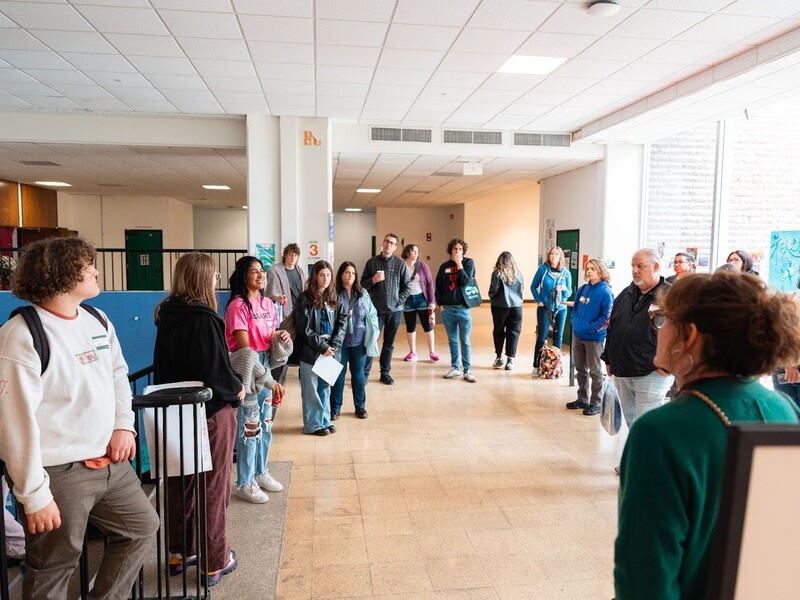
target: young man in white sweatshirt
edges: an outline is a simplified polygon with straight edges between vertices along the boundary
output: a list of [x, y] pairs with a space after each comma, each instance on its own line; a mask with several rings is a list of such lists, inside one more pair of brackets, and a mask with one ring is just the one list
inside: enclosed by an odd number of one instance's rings
[[160, 522], [129, 463], [136, 451], [127, 369], [113, 325], [106, 320], [105, 324], [81, 307], [80, 303], [99, 294], [94, 247], [79, 238], [53, 238], [28, 245], [18, 264], [12, 286], [13, 294], [34, 304], [43, 325], [51, 355], [46, 371], [34, 347], [32, 332], [19, 314], [0, 327], [0, 458], [5, 461], [9, 482], [23, 511], [26, 528], [26, 571], [22, 587], [25, 599], [62, 596], [80, 555], [87, 522], [95, 524], [108, 538], [108, 544], [90, 596], [126, 599]]

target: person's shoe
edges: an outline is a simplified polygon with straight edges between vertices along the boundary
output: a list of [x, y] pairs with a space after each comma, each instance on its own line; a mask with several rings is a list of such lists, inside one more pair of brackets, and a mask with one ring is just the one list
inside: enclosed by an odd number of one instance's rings
[[337, 411], [333, 411], [335, 412], [331, 412], [331, 421], [334, 421], [338, 419], [340, 415], [341, 414]]
[[190, 555], [184, 559], [183, 555], [180, 553], [171, 553], [169, 559], [169, 571], [171, 576], [175, 576], [183, 573], [186, 568], [197, 564], [197, 555]]
[[416, 353], [412, 352], [410, 352], [404, 357], [404, 361], [408, 362], [412, 361], [416, 361], [417, 357]]
[[471, 383], [476, 383], [477, 379], [476, 378], [471, 371], [465, 371], [463, 375], [463, 379], [468, 382]]
[[571, 402], [566, 403], [566, 408], [572, 410], [585, 409], [589, 407], [589, 404], [581, 401], [576, 400]]
[[506, 371], [512, 371], [514, 368], [514, 364], [512, 360], [510, 359], [508, 359], [504, 367]]
[[429, 356], [432, 362], [438, 362], [440, 359], [439, 355], [434, 352], [430, 352]]
[[263, 492], [255, 481], [253, 481], [240, 488], [237, 488], [233, 495], [239, 498], [252, 503], [261, 504], [268, 502], [269, 498], [267, 494]]
[[503, 367], [503, 362], [502, 357], [498, 356], [493, 363], [492, 367], [495, 369], [502, 369]]
[[231, 550], [229, 563], [221, 569], [216, 571], [212, 571], [207, 574], [207, 584], [209, 588], [219, 583], [222, 577], [230, 573], [236, 569], [238, 565], [237, 557], [235, 551]]
[[281, 492], [285, 487], [281, 484], [268, 473], [270, 472], [266, 472], [262, 475], [256, 477], [256, 482], [260, 487], [269, 492]]
[[539, 378], [539, 371], [538, 367], [533, 367], [532, 373], [531, 374], [532, 378], [536, 379]]
[[387, 373], [382, 373], [380, 377], [380, 382], [386, 385], [394, 385], [394, 379]]
[[364, 408], [360, 408], [355, 410], [355, 416], [360, 419], [364, 419], [368, 418], [368, 414], [366, 410]]
[[328, 429], [329, 428], [322, 428], [311, 433], [314, 435], [321, 436], [326, 436], [330, 433]]
[[327, 429], [331, 434], [336, 432], [336, 430], [337, 430], [335, 425], [331, 424], [332, 425], [329, 425]]
[[583, 414], [589, 416], [598, 415], [601, 411], [600, 407], [595, 405], [591, 405], [583, 409]]
[[453, 379], [461, 376], [462, 374], [460, 370], [456, 368], [451, 368], [451, 370], [447, 372], [444, 376], [445, 379]]

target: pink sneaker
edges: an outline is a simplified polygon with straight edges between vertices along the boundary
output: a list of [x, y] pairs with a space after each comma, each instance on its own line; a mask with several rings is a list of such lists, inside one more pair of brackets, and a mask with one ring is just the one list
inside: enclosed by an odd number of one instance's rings
[[408, 362], [416, 360], [417, 356], [414, 352], [410, 352], [405, 356], [404, 361]]
[[440, 358], [439, 359], [439, 355], [434, 352], [431, 352], [430, 355], [430, 359], [434, 362], [438, 362]]

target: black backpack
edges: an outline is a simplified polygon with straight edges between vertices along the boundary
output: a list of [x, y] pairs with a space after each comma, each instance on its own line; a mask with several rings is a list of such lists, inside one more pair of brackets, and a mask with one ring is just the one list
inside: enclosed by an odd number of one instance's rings
[[[26, 305], [17, 308], [11, 312], [8, 318], [8, 320], [18, 314], [22, 316], [31, 332], [33, 340], [34, 348], [39, 356], [41, 361], [41, 372], [43, 375], [49, 364], [50, 352], [48, 343], [41, 320], [34, 306], [30, 305]], [[101, 313], [95, 307], [81, 302], [80, 306], [98, 320], [107, 331], [108, 329], [108, 323]]]

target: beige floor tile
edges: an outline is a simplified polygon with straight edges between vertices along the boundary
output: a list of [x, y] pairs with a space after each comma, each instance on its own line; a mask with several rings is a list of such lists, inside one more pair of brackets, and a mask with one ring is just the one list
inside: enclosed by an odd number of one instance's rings
[[365, 535], [373, 536], [390, 535], [405, 535], [414, 533], [408, 512], [392, 512], [394, 513], [374, 514], [365, 514], [362, 516]]
[[425, 563], [431, 581], [435, 590], [465, 589], [487, 587], [492, 587], [492, 577], [485, 567], [485, 562], [478, 557], [457, 557], [445, 559], [430, 560]]
[[361, 510], [364, 515], [373, 514], [382, 514], [400, 512], [404, 513], [408, 512], [405, 502], [404, 496], [400, 494], [393, 494], [389, 495], [363, 495], [359, 497], [360, 499]]
[[463, 530], [463, 520], [453, 511], [423, 511], [409, 513], [414, 531], [419, 532], [425, 532], [442, 529], [447, 530]]
[[448, 496], [444, 493], [432, 493], [430, 494], [423, 492], [412, 491], [414, 492], [404, 492], [403, 495], [405, 503], [409, 511], [419, 512], [429, 510], [436, 510], [455, 509]]
[[528, 538], [520, 534], [514, 529], [508, 528], [495, 530], [491, 529], [468, 530], [467, 534], [471, 543], [477, 554], [487, 556], [503, 556], [521, 554], [527, 554], [531, 552], [532, 546]]
[[281, 569], [290, 570], [296, 568], [302, 568], [306, 565], [307, 557], [313, 550], [313, 539], [293, 541], [285, 541], [282, 548], [281, 559]]
[[362, 478], [357, 480], [357, 487], [360, 496], [377, 495], [386, 495], [401, 494], [400, 484], [397, 480], [384, 478]]
[[498, 600], [499, 598], [494, 588], [474, 588], [476, 589], [454, 590], [448, 590], [438, 591], [436, 596], [437, 600]]
[[329, 537], [315, 536], [313, 543], [313, 567], [321, 567], [335, 565], [360, 565], [368, 562], [365, 540], [361, 537]]
[[314, 520], [313, 534], [315, 538], [319, 536], [328, 537], [334, 536], [349, 537], [364, 537], [364, 531], [360, 515], [349, 516], [315, 517]]
[[[279, 574], [276, 595], [276, 600], [312, 600], [312, 577], [307, 568], [282, 568]], [[229, 597], [236, 597], [232, 595]]]
[[317, 452], [315, 456], [315, 465], [318, 467], [324, 465], [353, 464], [353, 452], [348, 448], [343, 450], [334, 450], [327, 452]]
[[324, 496], [358, 496], [358, 487], [355, 479], [318, 479], [313, 482], [314, 486], [314, 493], [315, 497]]
[[343, 566], [339, 565], [314, 568], [312, 578], [312, 591], [314, 600], [330, 598], [347, 598], [368, 597], [372, 595], [372, 588], [369, 564]]
[[365, 450], [352, 450], [352, 462], [355, 464], [363, 464], [386, 463], [390, 462], [390, 457], [388, 451], [383, 449], [369, 449]]
[[360, 501], [358, 496], [322, 496], [314, 499], [315, 501], [313, 510], [313, 514], [318, 517], [325, 516], [353, 516], [361, 514], [361, 508]]
[[476, 555], [476, 552], [467, 535], [464, 530], [436, 530], [427, 532], [417, 532], [416, 536], [419, 542], [419, 546], [423, 556], [428, 559], [463, 557]]
[[595, 600], [601, 598], [613, 598], [615, 593], [614, 589], [613, 580], [609, 578], [601, 578], [599, 579], [593, 579], [573, 581], [562, 581], [554, 583], [562, 600]]
[[376, 563], [371, 565], [372, 586], [375, 594], [387, 594], [413, 592], [425, 592], [434, 590], [423, 562], [418, 560], [412, 562]]
[[409, 562], [419, 561], [423, 555], [416, 535], [365, 536], [368, 557], [370, 563], [386, 563]]
[[407, 593], [384, 595], [376, 595], [372, 596], [372, 600], [438, 600], [438, 598], [435, 591]]
[[328, 480], [335, 479], [342, 480], [355, 479], [354, 468], [351, 460], [349, 464], [333, 464], [317, 465], [315, 468], [315, 479], [320, 480]]
[[[496, 588], [500, 600], [562, 600], [561, 596], [553, 584], [548, 579], [534, 584], [523, 585], [501, 586]], [[599, 597], [593, 600], [601, 600]]]

